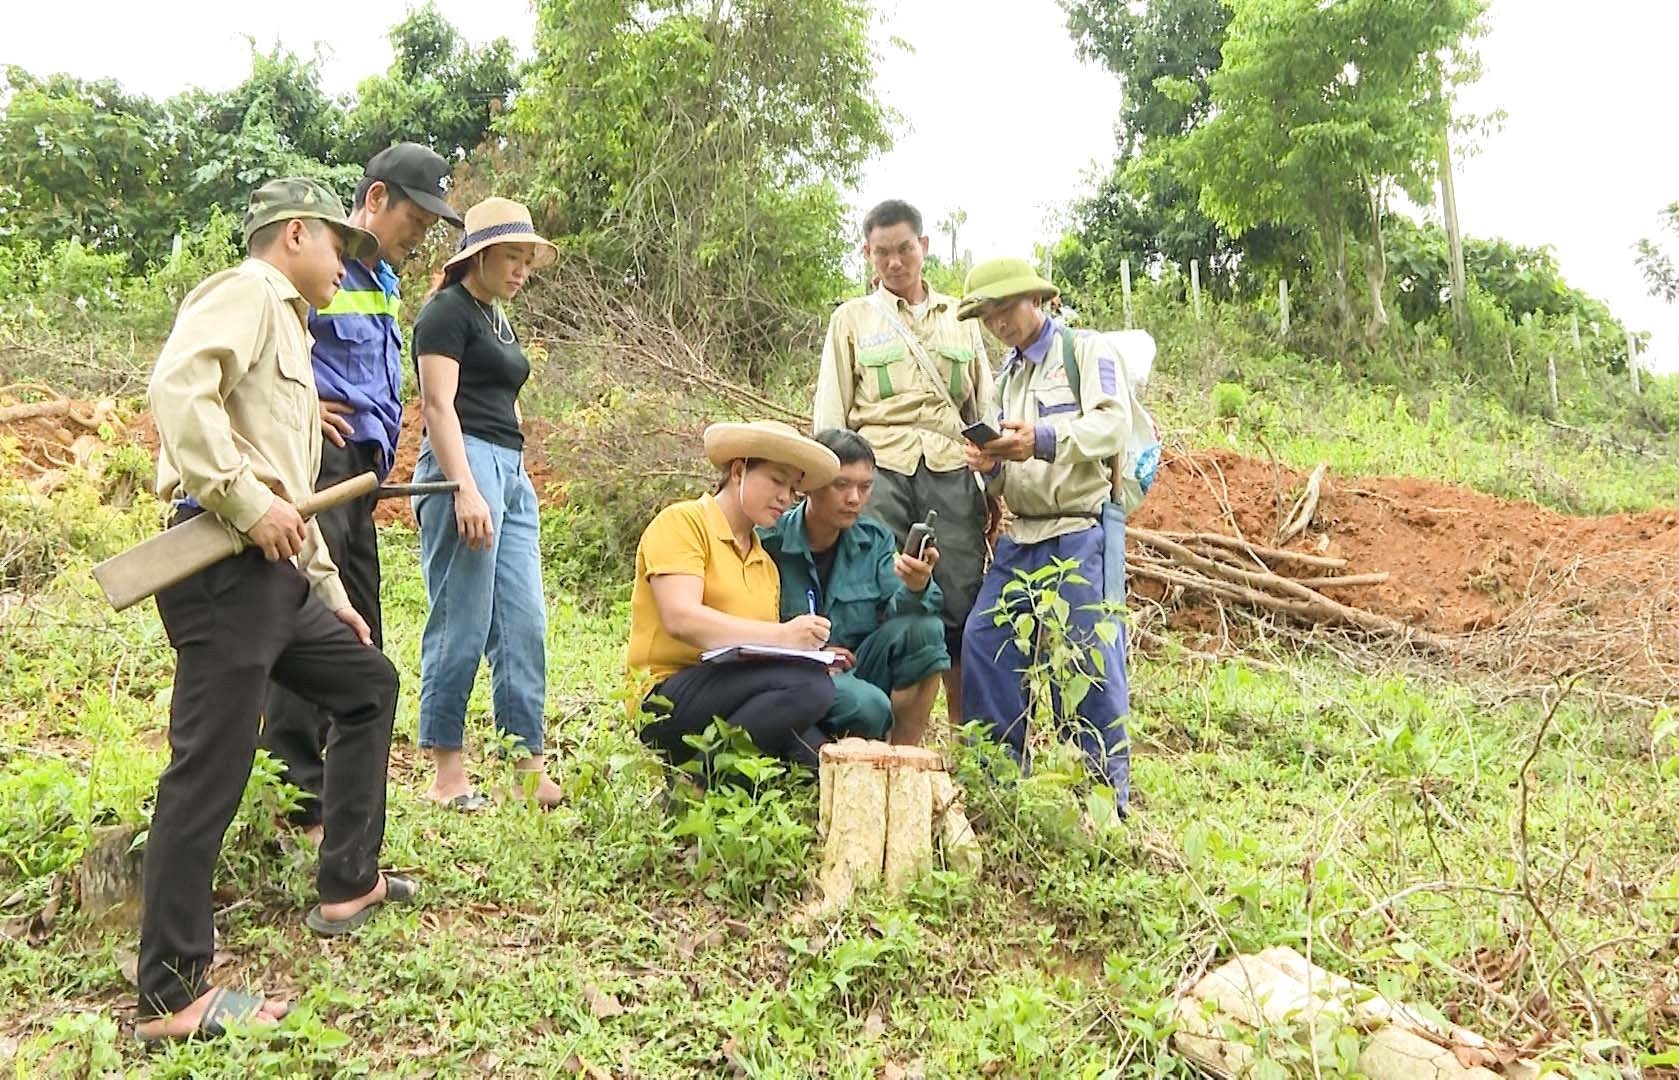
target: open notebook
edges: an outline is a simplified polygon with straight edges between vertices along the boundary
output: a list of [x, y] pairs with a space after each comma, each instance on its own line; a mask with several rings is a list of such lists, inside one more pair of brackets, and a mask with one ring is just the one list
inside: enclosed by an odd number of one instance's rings
[[828, 650], [814, 650], [749, 644], [714, 648], [703, 652], [700, 658], [702, 662], [711, 663], [745, 662], [780, 659], [804, 660], [826, 666], [832, 666], [839, 658], [835, 652]]

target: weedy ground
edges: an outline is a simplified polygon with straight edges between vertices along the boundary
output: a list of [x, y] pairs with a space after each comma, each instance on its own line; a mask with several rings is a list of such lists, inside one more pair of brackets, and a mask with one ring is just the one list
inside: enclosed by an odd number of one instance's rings
[[[1589, 1075], [1612, 1075], [1606, 1062], [1671, 1059], [1679, 859], [1675, 719], [1606, 707], [1585, 687], [1514, 697], [1397, 659], [1387, 672], [1256, 643], [1256, 661], [1207, 665], [1155, 655], [1134, 661], [1135, 809], [1128, 822], [1112, 822], [1073, 757], [1049, 755], [1023, 780], [981, 749], [950, 739], [987, 857], [977, 880], [939, 871], [903, 900], [867, 896], [840, 918], [810, 918], [816, 798], [808, 780], [777, 776], [753, 799], [725, 788], [666, 810], [662, 772], [636, 741], [617, 697], [626, 607], [550, 580], [549, 673], [554, 764], [570, 798], [550, 813], [511, 797], [478, 817], [441, 812], [418, 801], [425, 779], [414, 743], [418, 640], [425, 610], [412, 532], [385, 531], [387, 640], [403, 677], [385, 859], [424, 882], [417, 907], [384, 912], [348, 941], [316, 941], [300, 922], [312, 892], [312, 857], [273, 826], [287, 795], [263, 762], [231, 832], [219, 879], [220, 982], [295, 995], [294, 1013], [275, 1034], [141, 1053], [131, 1042], [133, 930], [103, 927], [66, 905], [33, 941], [27, 928], [100, 825], [143, 821], [162, 764], [171, 655], [149, 604], [114, 617], [97, 601], [87, 569], [156, 507], [74, 502], [77, 536], [36, 557], [55, 561], [52, 585], [6, 604], [0, 674], [0, 889], [14, 934], [0, 941], [0, 1054], [14, 1058], [16, 1075], [293, 1076], [1191, 1076], [1171, 1047], [1174, 991], [1231, 952], [1287, 943], [1327, 967]], [[477, 697], [473, 756], [485, 787], [509, 784]], [[1310, 1074], [1284, 1030], [1259, 1038], [1267, 1076]], [[1349, 1060], [1325, 1044], [1317, 1067], [1331, 1076]]]

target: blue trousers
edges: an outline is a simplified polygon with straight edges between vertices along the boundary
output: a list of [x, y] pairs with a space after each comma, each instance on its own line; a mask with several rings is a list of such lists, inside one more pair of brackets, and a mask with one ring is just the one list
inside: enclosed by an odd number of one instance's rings
[[[463, 745], [466, 707], [482, 658], [489, 657], [496, 729], [517, 739], [528, 754], [542, 754], [546, 684], [545, 651], [546, 621], [539, 552], [539, 515], [536, 495], [519, 451], [465, 435], [466, 456], [473, 479], [490, 508], [494, 540], [488, 549], [471, 550], [458, 535], [452, 493], [415, 496], [413, 506], [420, 529], [423, 579], [430, 603], [421, 645], [420, 746], [457, 750]], [[445, 477], [427, 442], [416, 464], [414, 482], [440, 481]]]
[[[1101, 650], [1105, 670], [1068, 718], [1058, 693], [1052, 692], [1053, 713], [1069, 725], [1094, 774], [1113, 789], [1120, 809], [1128, 802], [1130, 775], [1128, 740], [1123, 720], [1128, 711], [1124, 625], [1116, 616], [1093, 608], [1104, 600], [1124, 603], [1124, 519], [1117, 507], [1110, 507], [1100, 524], [1034, 544], [1019, 544], [1006, 537], [999, 540], [991, 566], [963, 633], [962, 704], [966, 717], [978, 720], [1024, 767], [1028, 703], [1024, 672], [1041, 658], [1023, 654], [1016, 644], [1012, 626], [995, 624], [1004, 587], [1020, 573], [1034, 571], [1057, 559], [1076, 561], [1085, 584], [1062, 582], [1059, 593], [1070, 605], [1068, 634], [1080, 648]], [[1118, 633], [1110, 646], [1094, 632], [1097, 622], [1113, 622]], [[1011, 597], [1010, 605], [1024, 602]]]

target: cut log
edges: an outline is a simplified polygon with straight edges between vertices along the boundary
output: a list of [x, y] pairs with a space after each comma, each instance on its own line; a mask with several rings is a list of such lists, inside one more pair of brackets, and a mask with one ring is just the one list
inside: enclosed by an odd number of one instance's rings
[[[1331, 570], [1345, 568], [1348, 564], [1346, 559], [1314, 555], [1283, 549], [1248, 543], [1236, 537], [1213, 533], [1195, 533], [1163, 532], [1158, 535], [1192, 546], [1204, 545], [1224, 548], [1231, 551], [1252, 553], [1267, 563], [1279, 561], [1295, 562], [1301, 565]], [[1127, 529], [1128, 536], [1133, 534], [1133, 530]]]
[[134, 848], [134, 840], [140, 831], [141, 826], [125, 825], [99, 828], [94, 831], [91, 845], [81, 859], [74, 876], [74, 896], [81, 911], [111, 925], [137, 926], [142, 909], [142, 853]]
[[1305, 490], [1295, 505], [1286, 521], [1278, 530], [1277, 542], [1282, 545], [1304, 532], [1311, 522], [1317, 508], [1321, 495], [1322, 482], [1328, 468], [1328, 462], [1319, 464], [1310, 475]]
[[1296, 578], [1297, 583], [1308, 587], [1321, 589], [1326, 588], [1365, 586], [1385, 583], [1391, 577], [1387, 571], [1362, 574], [1309, 578]]
[[[1348, 625], [1386, 636], [1396, 637], [1437, 653], [1449, 655], [1454, 651], [1447, 640], [1435, 634], [1378, 614], [1342, 604], [1293, 580], [1276, 574], [1243, 570], [1214, 561], [1159, 533], [1127, 526], [1127, 535], [1157, 550], [1182, 567], [1243, 587], [1271, 601], [1263, 606], [1292, 613], [1310, 622]], [[1212, 583], [1196, 578], [1194, 587], [1213, 592]]]
[[930, 750], [851, 738], [823, 746], [819, 774], [819, 834], [824, 841], [820, 880], [827, 907], [843, 905], [855, 890], [882, 881], [889, 892], [900, 892], [935, 865], [935, 839], [947, 866], [976, 873], [980, 864], [979, 848], [962, 809], [961, 792], [947, 774], [942, 756]]
[[[1465, 1028], [1435, 1024], [1406, 1004], [1387, 1001], [1368, 989], [1311, 964], [1291, 948], [1281, 947], [1236, 957], [1204, 977], [1177, 1000], [1178, 1031], [1172, 1037], [1176, 1050], [1213, 1077], [1234, 1078], [1247, 1075], [1257, 1057], [1255, 1048], [1281, 1031], [1293, 1032], [1302, 1052], [1309, 1053], [1313, 1029], [1354, 1029], [1359, 1035], [1361, 1048], [1355, 1069], [1372, 1080], [1491, 1080], [1538, 1077], [1536, 1065], [1519, 1059], [1514, 1047], [1495, 1045]], [[1497, 1073], [1485, 1065], [1499, 1065]]]

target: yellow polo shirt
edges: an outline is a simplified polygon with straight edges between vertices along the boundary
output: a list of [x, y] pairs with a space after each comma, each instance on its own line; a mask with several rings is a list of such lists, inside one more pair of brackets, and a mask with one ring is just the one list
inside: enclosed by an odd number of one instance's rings
[[627, 663], [632, 681], [639, 688], [631, 705], [632, 713], [651, 685], [699, 661], [700, 651], [668, 634], [661, 622], [649, 580], [658, 575], [691, 575], [703, 579], [703, 604], [732, 616], [774, 623], [779, 621], [779, 571], [755, 533], [751, 549], [743, 558], [722, 510], [712, 495], [666, 506], [645, 529], [638, 544], [631, 602], [631, 621]]

